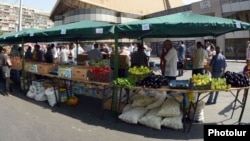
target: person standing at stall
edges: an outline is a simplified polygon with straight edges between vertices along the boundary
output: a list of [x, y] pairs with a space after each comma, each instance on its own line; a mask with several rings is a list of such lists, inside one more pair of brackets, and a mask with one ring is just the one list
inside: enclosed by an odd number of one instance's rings
[[144, 45], [144, 51], [147, 56], [147, 57], [148, 63], [151, 55], [152, 49], [152, 47], [151, 49], [148, 45], [144, 44], [143, 47]]
[[44, 52], [45, 51], [41, 50], [40, 45], [36, 44], [34, 47], [34, 52], [33, 50], [32, 56], [33, 60], [39, 62], [43, 62], [44, 60]]
[[208, 55], [206, 51], [203, 47], [202, 43], [201, 42], [197, 42], [196, 44], [197, 48], [194, 52], [193, 55], [192, 60], [193, 58], [193, 68], [192, 75], [197, 74], [204, 74], [204, 62], [208, 59]]
[[10, 74], [12, 63], [10, 59], [9, 55], [11, 51], [11, 47], [9, 46], [4, 46], [3, 49], [3, 55], [1, 59], [2, 59], [2, 64], [1, 71], [3, 79], [4, 85], [4, 94], [5, 96], [9, 96], [11, 95], [10, 80]]
[[131, 56], [131, 67], [138, 66], [148, 66], [148, 64], [147, 55], [145, 54], [143, 45], [139, 43], [137, 43], [138, 50], [137, 51], [132, 53]]
[[54, 47], [50, 44], [48, 44], [47, 47], [47, 51], [44, 56], [45, 60], [45, 62], [50, 63], [54, 63], [54, 59], [55, 59], [53, 55], [53, 49]]
[[[220, 49], [220, 47], [216, 46], [215, 51], [216, 49], [216, 55], [214, 55], [210, 63], [210, 65], [212, 68], [212, 73], [211, 71], [212, 77], [213, 78], [220, 78], [225, 71], [225, 70], [227, 66], [226, 60], [225, 56], [221, 54]], [[206, 103], [207, 104], [216, 104], [219, 91], [215, 92], [215, 95], [214, 94], [214, 92], [210, 92], [209, 98], [208, 99]]]
[[59, 60], [60, 64], [66, 64], [68, 61], [69, 50], [67, 49], [67, 45], [61, 45], [60, 49], [61, 47], [61, 50], [59, 54], [60, 62]]
[[177, 67], [178, 57], [176, 49], [172, 46], [172, 42], [169, 40], [165, 40], [163, 44], [163, 52], [162, 52], [160, 64], [161, 64], [162, 74], [168, 78], [170, 80], [176, 80], [177, 72]]
[[106, 44], [102, 43], [100, 45], [100, 49], [99, 49], [102, 54], [103, 58], [104, 59], [108, 59], [109, 57], [109, 51], [105, 45]]
[[250, 76], [250, 59], [249, 60], [247, 57], [246, 64], [243, 69], [243, 75], [244, 75], [249, 78]]
[[128, 76], [128, 72], [127, 72], [130, 65], [130, 51], [126, 50], [124, 45], [123, 44], [120, 48], [119, 55], [119, 59], [121, 59], [125, 62], [122, 62], [123, 65], [119, 65], [118, 74], [119, 77], [126, 77]]
[[103, 55], [99, 49], [97, 48], [99, 47], [97, 43], [94, 44], [94, 49], [93, 49], [88, 52], [87, 51], [88, 56], [88, 60], [96, 60], [103, 59]]
[[183, 76], [184, 71], [183, 68], [184, 63], [186, 56], [186, 47], [183, 41], [180, 41], [180, 45], [178, 49], [178, 62], [180, 66], [183, 66], [181, 67], [176, 66], [178, 67], [178, 76]]
[[32, 47], [30, 46], [29, 45], [25, 53], [25, 60], [32, 60]]

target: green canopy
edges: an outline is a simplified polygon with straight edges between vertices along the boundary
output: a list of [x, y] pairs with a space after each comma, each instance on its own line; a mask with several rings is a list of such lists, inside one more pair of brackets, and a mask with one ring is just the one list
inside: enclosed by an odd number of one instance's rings
[[41, 30], [34, 28], [28, 28], [30, 29], [26, 29], [19, 31], [7, 34], [5, 34], [1, 36], [0, 37], [0, 43], [22, 43], [23, 39], [25, 41], [31, 42], [36, 40], [34, 36], [35, 33]]
[[190, 12], [182, 12], [184, 13], [179, 13], [163, 16], [136, 21], [117, 25], [117, 29], [119, 37], [135, 38], [166, 37], [195, 37], [214, 36], [218, 36], [230, 32], [242, 30], [250, 30], [250, 24], [248, 23], [236, 20], [218, 17], [209, 16], [189, 13]]
[[93, 21], [85, 20], [83, 21], [75, 22], [73, 23], [56, 26], [54, 26], [54, 27], [42, 30], [39, 32], [35, 33], [35, 36], [39, 37], [39, 40], [42, 41], [60, 41], [64, 40], [67, 41], [86, 40], [90, 40], [107, 39], [114, 38], [114, 25], [113, 25], [106, 22]]

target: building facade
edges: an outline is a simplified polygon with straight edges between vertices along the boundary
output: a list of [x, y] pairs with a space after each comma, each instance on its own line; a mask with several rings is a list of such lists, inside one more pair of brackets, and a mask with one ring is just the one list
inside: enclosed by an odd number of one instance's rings
[[[25, 8], [27, 7], [22, 7], [22, 29], [27, 29], [32, 27], [40, 29], [49, 28], [47, 27], [52, 27], [54, 24], [52, 20], [50, 20], [50, 13], [45, 11], [35, 9]], [[19, 6], [17, 5], [13, 5], [2, 3], [0, 3], [0, 29], [3, 33], [7, 33], [14, 32], [18, 30], [19, 20]]]
[[50, 18], [54, 21], [55, 25], [60, 25], [83, 20], [87, 20], [104, 21], [112, 23], [122, 23], [140, 19], [145, 15], [156, 12], [180, 6], [184, 5], [183, 4], [182, 0], [125, 0], [90, 0], [58, 0], [54, 8], [51, 13], [51, 17]]
[[[191, 12], [196, 14], [200, 14], [220, 17], [234, 19], [244, 21], [249, 23], [250, 21], [250, 0], [205, 0], [198, 2], [172, 9], [158, 12], [148, 15], [148, 17], [153, 17], [166, 15], [181, 12]], [[250, 31], [246, 30], [247, 31], [240, 31], [228, 33], [224, 35], [217, 37], [192, 38], [174, 38], [172, 39], [177, 47], [178, 45], [178, 41], [182, 40], [186, 41], [187, 46], [191, 48], [189, 49], [191, 50], [195, 48], [195, 42], [198, 41], [203, 41], [204, 43], [207, 41], [213, 42], [215, 44], [221, 47], [223, 55], [224, 54], [229, 59], [236, 59], [234, 60], [242, 59], [246, 59], [246, 51], [247, 43], [250, 39]], [[150, 42], [154, 44], [152, 45], [157, 45], [157, 43], [159, 43], [164, 39], [147, 39], [147, 42]]]
[[[112, 23], [121, 23], [148, 18], [166, 15], [181, 12], [191, 12], [197, 14], [201, 14], [235, 19], [247, 22], [249, 22], [250, 16], [250, 0], [205, 0], [187, 5], [184, 5], [181, 0], [135, 0], [118, 0], [73, 0], [58, 0], [52, 12], [51, 13], [50, 17], [55, 23], [55, 25], [65, 24], [69, 23], [83, 20], [87, 20], [106, 21]], [[222, 51], [228, 59], [245, 59], [246, 52], [247, 42], [250, 36], [248, 31], [238, 31], [215, 37], [189, 38], [171, 38], [175, 46], [178, 46], [178, 41], [184, 40], [190, 50], [195, 49], [195, 41], [210, 41], [217, 45], [221, 47]], [[165, 39], [157, 39], [151, 38], [143, 40], [154, 47], [155, 46], [159, 47]], [[155, 51], [153, 47], [154, 52], [152, 52], [157, 54], [157, 48]]]

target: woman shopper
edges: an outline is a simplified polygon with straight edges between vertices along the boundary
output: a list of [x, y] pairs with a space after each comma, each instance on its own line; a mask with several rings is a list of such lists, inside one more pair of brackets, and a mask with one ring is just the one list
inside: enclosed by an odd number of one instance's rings
[[11, 51], [11, 47], [9, 46], [4, 46], [3, 49], [2, 65], [2, 71], [1, 71], [3, 79], [4, 85], [4, 94], [5, 96], [9, 96], [11, 95], [10, 82], [10, 74], [12, 63], [10, 59], [9, 55]]

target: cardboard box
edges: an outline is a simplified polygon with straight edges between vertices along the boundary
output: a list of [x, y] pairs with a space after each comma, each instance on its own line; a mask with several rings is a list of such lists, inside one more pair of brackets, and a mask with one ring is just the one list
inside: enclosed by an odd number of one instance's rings
[[46, 82], [45, 81], [43, 85], [45, 89], [52, 87], [53, 87], [53, 84], [51, 82], [47, 81]]
[[48, 63], [39, 63], [38, 66], [38, 73], [43, 74], [48, 74], [50, 70], [57, 69], [57, 65]]
[[[119, 55], [118, 58], [119, 56], [118, 61], [118, 68], [120, 69], [124, 69], [129, 67], [130, 61], [129, 57], [125, 55]], [[111, 54], [110, 63], [111, 68], [114, 68], [114, 63], [115, 59], [113, 54], [112, 56]]]
[[35, 62], [25, 62], [25, 68], [24, 66], [25, 71], [37, 73], [38, 72], [37, 63]]
[[11, 69], [16, 70], [22, 70], [22, 62], [15, 62], [17, 63], [13, 63], [11, 67]]
[[86, 54], [81, 54], [77, 55], [77, 65], [85, 65], [86, 63], [84, 62], [88, 60], [88, 55]]
[[73, 67], [72, 70], [72, 79], [79, 80], [87, 80], [87, 76], [89, 68], [87, 67], [83, 67], [77, 66], [79, 67]]
[[72, 66], [63, 65], [59, 65], [61, 66], [58, 66], [58, 76], [62, 77], [71, 78], [72, 78]]
[[39, 88], [44, 87], [44, 83], [48, 80], [42, 79], [38, 80], [36, 80], [32, 81], [32, 86], [36, 86], [34, 87]]

